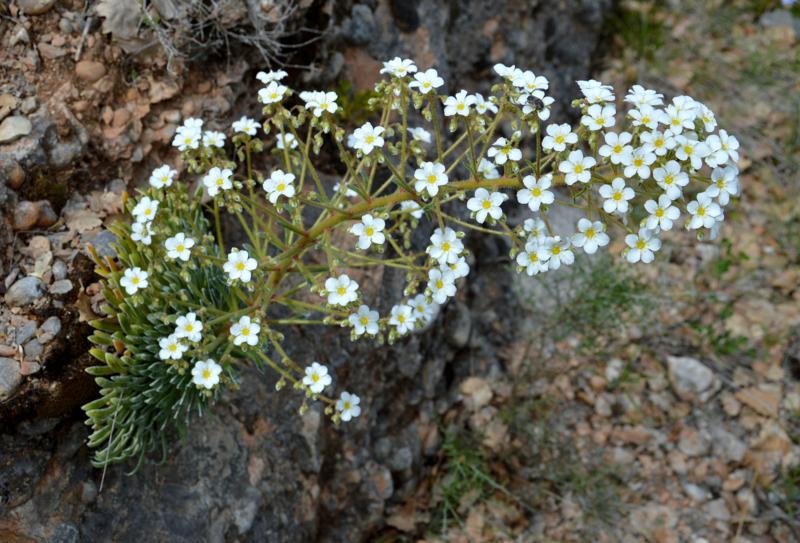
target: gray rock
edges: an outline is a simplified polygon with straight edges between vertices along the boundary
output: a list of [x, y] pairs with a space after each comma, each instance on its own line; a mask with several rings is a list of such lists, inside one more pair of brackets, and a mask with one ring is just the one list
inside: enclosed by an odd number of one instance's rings
[[706, 489], [698, 485], [691, 483], [685, 483], [683, 486], [685, 492], [694, 502], [701, 503], [707, 501], [711, 496], [710, 492]]
[[40, 15], [45, 13], [51, 9], [55, 4], [57, 0], [18, 0], [17, 3], [24, 14], [31, 15]]
[[40, 208], [36, 203], [28, 201], [20, 201], [14, 209], [14, 217], [13, 226], [14, 230], [21, 231], [32, 229], [37, 223], [39, 219], [39, 214]]
[[4, 357], [0, 357], [0, 400], [6, 399], [8, 397], [15, 391], [21, 381], [22, 377], [19, 364], [16, 360]]
[[688, 456], [702, 456], [708, 452], [710, 444], [710, 436], [703, 431], [699, 431], [692, 428], [686, 427], [680, 433], [678, 445], [679, 450]]
[[718, 499], [711, 501], [706, 504], [704, 509], [707, 515], [713, 519], [725, 522], [730, 521], [730, 513], [727, 507], [725, 500], [719, 497]]
[[724, 461], [738, 463], [742, 461], [748, 449], [747, 445], [740, 439], [720, 426], [714, 426], [711, 430], [713, 441], [714, 454], [721, 457]]
[[63, 279], [54, 282], [50, 287], [50, 293], [56, 295], [60, 295], [68, 293], [73, 289], [73, 285], [70, 279]]
[[401, 447], [396, 449], [389, 459], [388, 465], [391, 470], [396, 472], [399, 471], [403, 471], [408, 469], [412, 466], [413, 460], [413, 453], [409, 447]]
[[37, 331], [37, 338], [43, 345], [51, 341], [61, 332], [61, 320], [56, 316], [51, 316], [44, 321]]
[[345, 39], [356, 45], [364, 45], [370, 43], [374, 39], [376, 28], [372, 10], [367, 5], [361, 4], [355, 4], [352, 9], [350, 18], [342, 25], [342, 34]]
[[52, 269], [53, 279], [57, 281], [67, 278], [67, 268], [65, 263], [61, 260], [56, 260], [53, 264]]
[[45, 294], [45, 288], [43, 282], [37, 277], [29, 276], [16, 281], [6, 293], [4, 298], [6, 303], [12, 307], [21, 307], [33, 303]]
[[472, 326], [470, 310], [463, 303], [457, 302], [453, 305], [455, 310], [446, 312], [446, 336], [449, 343], [456, 348], [462, 348], [468, 344]]
[[683, 400], [697, 402], [707, 402], [719, 388], [720, 384], [712, 370], [696, 359], [688, 357], [667, 356], [667, 360], [670, 382], [677, 396]]
[[20, 345], [24, 343], [33, 336], [37, 329], [37, 325], [36, 321], [22, 318], [21, 321], [13, 322], [15, 332], [10, 338], [15, 344]]
[[93, 235], [84, 237], [84, 250], [88, 256], [88, 252], [85, 248], [85, 243], [91, 243], [99, 256], [103, 257], [108, 256], [112, 258], [116, 256], [116, 252], [112, 245], [117, 241], [115, 234], [107, 230], [103, 230]]
[[36, 360], [40, 359], [44, 351], [43, 345], [38, 339], [34, 338], [27, 342], [23, 347], [25, 359], [28, 360]]
[[32, 129], [32, 124], [28, 118], [21, 116], [9, 116], [0, 123], [0, 143], [9, 143], [14, 141], [21, 137], [25, 136], [31, 133]]

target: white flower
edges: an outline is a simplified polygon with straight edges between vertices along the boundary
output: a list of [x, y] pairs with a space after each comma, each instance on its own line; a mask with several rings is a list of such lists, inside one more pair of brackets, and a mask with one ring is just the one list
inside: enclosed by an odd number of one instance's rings
[[642, 147], [646, 152], [653, 153], [657, 156], [664, 156], [667, 152], [675, 147], [676, 143], [671, 132], [663, 133], [657, 130], [654, 130], [650, 132], [644, 132], [640, 134], [640, 140], [642, 144]]
[[279, 70], [275, 71], [270, 71], [268, 72], [260, 71], [256, 74], [256, 78], [262, 83], [266, 85], [270, 83], [275, 81], [279, 81], [285, 78], [288, 74], [283, 70]]
[[599, 104], [607, 102], [612, 102], [615, 98], [610, 85], [605, 85], [598, 81], [594, 80], [583, 81], [579, 80], [577, 83], [582, 93], [590, 104]]
[[444, 80], [440, 77], [435, 69], [429, 69], [425, 71], [414, 74], [414, 81], [408, 84], [410, 88], [416, 88], [423, 94], [430, 92], [440, 87], [444, 84]]
[[412, 309], [414, 319], [418, 322], [425, 324], [429, 323], [434, 318], [438, 305], [434, 303], [429, 303], [427, 297], [423, 294], [419, 294], [409, 301], [409, 305]]
[[650, 166], [656, 161], [656, 155], [648, 152], [642, 147], [635, 149], [629, 154], [624, 157], [623, 165], [625, 165], [624, 172], [624, 177], [632, 177], [636, 175], [642, 179], [648, 179], [651, 173]]
[[409, 305], [401, 304], [392, 307], [388, 323], [396, 328], [397, 333], [403, 335], [414, 329], [415, 320], [412, 309]]
[[267, 83], [267, 86], [258, 91], [258, 98], [261, 103], [266, 104], [271, 104], [280, 102], [284, 97], [287, 90], [288, 90], [286, 86], [282, 85], [275, 81]]
[[231, 177], [233, 173], [229, 168], [221, 169], [217, 167], [212, 167], [202, 180], [203, 184], [206, 188], [209, 196], [213, 197], [217, 195], [220, 190], [228, 190], [232, 188], [232, 184]]
[[356, 313], [349, 315], [348, 320], [353, 329], [356, 336], [360, 336], [365, 333], [369, 335], [376, 335], [379, 331], [379, 312], [372, 310], [366, 305], [360, 305]]
[[327, 301], [329, 305], [340, 305], [345, 306], [356, 300], [359, 297], [357, 291], [359, 287], [358, 283], [352, 280], [345, 274], [342, 274], [337, 278], [331, 277], [326, 280], [325, 285], [325, 290], [328, 296]]
[[236, 121], [232, 124], [232, 128], [234, 132], [241, 133], [251, 136], [254, 136], [257, 132], [257, 130], [260, 125], [254, 120], [245, 116]]
[[455, 280], [465, 277], [469, 274], [470, 268], [464, 256], [460, 256], [454, 263], [440, 265], [440, 268], [448, 270], [452, 272]]
[[204, 361], [198, 361], [191, 370], [192, 378], [192, 382], [196, 385], [207, 389], [211, 389], [219, 383], [220, 379], [219, 377], [223, 368], [212, 359], [208, 359]]
[[625, 237], [625, 241], [628, 246], [626, 258], [631, 263], [641, 262], [646, 263], [652, 262], [655, 258], [654, 253], [659, 250], [661, 246], [661, 242], [654, 231], [646, 229], [640, 229], [638, 234], [630, 234]]
[[244, 343], [251, 346], [255, 346], [259, 340], [258, 335], [260, 331], [260, 326], [257, 320], [253, 320], [248, 316], [242, 316], [238, 321], [231, 326], [230, 333], [233, 338], [234, 345], [238, 346]]
[[573, 133], [569, 124], [554, 124], [548, 125], [546, 131], [547, 135], [542, 139], [542, 147], [546, 150], [553, 150], [557, 152], [561, 152], [565, 150], [567, 144], [574, 144], [578, 142], [577, 134]]
[[424, 211], [415, 200], [407, 200], [400, 203], [400, 209], [407, 213], [416, 219], [420, 219], [423, 215]]
[[522, 111], [524, 115], [528, 115], [535, 111], [536, 111], [540, 120], [547, 120], [550, 116], [550, 107], [554, 102], [554, 98], [547, 96], [545, 96], [543, 91], [538, 90], [530, 94], [522, 94], [516, 99], [517, 103], [523, 106]]
[[318, 92], [313, 103], [308, 105], [311, 105], [314, 116], [319, 118], [324, 111], [332, 114], [336, 112], [338, 108], [336, 101], [338, 97], [336, 92]]
[[700, 169], [703, 163], [703, 159], [709, 154], [709, 147], [704, 143], [682, 135], [676, 137], [676, 142], [675, 155], [678, 160], [690, 162], [691, 166], [694, 170]]
[[547, 262], [547, 267], [552, 270], [559, 269], [562, 264], [569, 265], [574, 262], [574, 254], [571, 250], [569, 240], [562, 240], [558, 235], [543, 241], [538, 250], [538, 254], [539, 260]]
[[536, 239], [540, 238], [544, 236], [546, 232], [546, 223], [540, 218], [528, 218], [523, 223], [523, 230], [529, 233], [532, 238]]
[[691, 217], [687, 225], [688, 229], [712, 228], [722, 214], [722, 211], [719, 205], [710, 198], [712, 197], [705, 193], [697, 194], [697, 200], [690, 202], [687, 206], [687, 210]]
[[174, 177], [178, 172], [167, 165], [163, 165], [153, 171], [149, 179], [149, 183], [152, 187], [157, 188], [169, 187], [173, 183]]
[[528, 276], [532, 276], [548, 270], [548, 266], [546, 262], [540, 260], [539, 255], [539, 244], [530, 241], [525, 245], [525, 250], [518, 253], [516, 259], [517, 264], [525, 270]]
[[412, 137], [413, 140], [421, 142], [426, 144], [431, 143], [432, 139], [431, 133], [425, 129], [421, 127], [417, 127], [413, 128], [409, 128], [408, 132]]
[[381, 134], [386, 130], [380, 126], [374, 126], [369, 121], [355, 130], [353, 134], [353, 148], [360, 150], [365, 154], [371, 153], [374, 148], [381, 148], [384, 144], [384, 140]]
[[645, 227], [651, 230], [660, 229], [666, 231], [671, 229], [674, 221], [678, 219], [680, 215], [679, 209], [673, 205], [673, 200], [666, 194], [661, 194], [657, 202], [654, 200], [648, 200], [644, 205], [646, 211], [650, 214], [645, 221]]
[[522, 159], [522, 154], [520, 150], [514, 147], [512, 143], [503, 137], [499, 137], [488, 150], [488, 155], [490, 158], [494, 158], [495, 163], [499, 165], [503, 165], [509, 160], [516, 162]]
[[731, 196], [737, 195], [739, 191], [738, 170], [736, 166], [730, 165], [724, 168], [716, 168], [712, 171], [711, 178], [711, 183], [704, 193], [713, 198], [717, 198], [720, 205], [724, 206], [728, 204]]
[[581, 118], [581, 123], [593, 131], [608, 129], [615, 125], [616, 108], [612, 105], [605, 105], [595, 104], [588, 107], [587, 114]]
[[714, 113], [705, 105], [701, 105], [699, 115], [700, 119], [703, 123], [706, 132], [711, 132], [715, 130], [717, 126], [717, 124]]
[[176, 320], [176, 327], [174, 335], [179, 338], [185, 338], [192, 342], [196, 342], [200, 341], [202, 337], [203, 323], [197, 319], [196, 313], [190, 312], [182, 316], [179, 316]]
[[402, 78], [417, 71], [417, 68], [411, 59], [402, 59], [398, 56], [393, 59], [384, 63], [380, 73], [387, 73], [398, 78]]
[[[348, 187], [344, 189], [344, 196], [347, 198], [353, 198], [358, 196], [358, 193], [354, 190]], [[338, 181], [333, 185], [333, 190], [336, 194], [343, 190], [343, 185]]]
[[441, 265], [448, 264], [456, 262], [460, 254], [463, 250], [463, 243], [458, 237], [455, 231], [449, 227], [445, 227], [444, 230], [437, 228], [432, 235], [430, 239], [431, 243], [427, 248], [427, 253]]
[[632, 125], [636, 127], [643, 126], [651, 130], [655, 130], [657, 127], [660, 119], [662, 118], [663, 114], [660, 110], [657, 110], [649, 106], [643, 106], [639, 109], [632, 109], [628, 114], [632, 120]]
[[152, 243], [152, 232], [150, 228], [151, 223], [149, 222], [141, 223], [143, 222], [136, 222], [132, 224], [131, 229], [132, 229], [131, 238], [134, 241], [140, 241], [143, 245], [148, 246]]
[[602, 222], [598, 221], [593, 222], [585, 218], [581, 218], [577, 223], [578, 232], [572, 237], [572, 245], [582, 248], [588, 254], [595, 254], [598, 248], [608, 245], [610, 239], [605, 230], [605, 226]]
[[527, 204], [532, 211], [538, 211], [542, 204], [547, 205], [554, 203], [554, 193], [548, 190], [552, 184], [552, 174], [549, 173], [541, 176], [538, 180], [532, 175], [525, 176], [522, 180], [525, 188], [521, 189], [517, 192], [517, 199], [520, 204]]
[[444, 115], [449, 117], [455, 115], [468, 116], [470, 111], [470, 107], [475, 104], [475, 97], [468, 94], [466, 90], [461, 90], [454, 96], [447, 97], [444, 103]]
[[170, 336], [159, 339], [159, 345], [160, 349], [159, 354], [159, 358], [163, 360], [177, 360], [181, 359], [184, 353], [188, 350], [188, 346], [182, 343], [179, 337], [172, 333]]
[[445, 303], [448, 298], [454, 296], [456, 292], [455, 277], [451, 271], [438, 268], [434, 268], [429, 271], [428, 276], [428, 287], [431, 292], [431, 296], [436, 303], [441, 304]]
[[478, 166], [478, 172], [483, 178], [488, 180], [497, 179], [501, 176], [500, 175], [494, 163], [490, 161], [485, 158], [481, 158], [481, 160]]
[[381, 245], [385, 242], [385, 236], [383, 233], [385, 226], [385, 220], [373, 217], [371, 214], [366, 214], [362, 217], [361, 222], [355, 224], [350, 228], [350, 232], [358, 237], [358, 248], [364, 250], [368, 249], [372, 244]]
[[475, 109], [477, 113], [482, 115], [488, 112], [497, 113], [498, 111], [497, 105], [491, 100], [487, 100], [479, 93], [474, 94], [475, 102]]
[[663, 105], [663, 95], [651, 89], [646, 89], [640, 85], [634, 85], [628, 92], [624, 100], [638, 108], [645, 106], [649, 106], [653, 107]]
[[445, 167], [442, 163], [426, 162], [422, 162], [419, 168], [414, 171], [414, 178], [416, 179], [414, 187], [419, 194], [427, 191], [430, 196], [436, 196], [439, 191], [439, 187], [446, 185], [448, 181], [448, 177], [445, 171]]
[[671, 132], [676, 135], [681, 134], [684, 129], [693, 129], [695, 116], [693, 110], [688, 110], [677, 107], [673, 103], [666, 108], [660, 120], [661, 123], [666, 125]]
[[565, 184], [572, 185], [577, 182], [588, 183], [591, 178], [590, 169], [597, 163], [593, 157], [584, 157], [582, 151], [577, 150], [570, 152], [566, 160], [562, 161], [559, 165], [559, 171], [565, 174]]
[[165, 241], [165, 247], [167, 251], [167, 257], [173, 259], [179, 259], [183, 261], [188, 261], [190, 257], [190, 250], [196, 242], [193, 239], [188, 237], [183, 233], [179, 233]]
[[509, 197], [501, 192], [494, 192], [490, 193], [484, 188], [478, 188], [475, 192], [473, 197], [468, 200], [467, 205], [468, 209], [475, 213], [475, 217], [478, 223], [484, 223], [488, 214], [493, 220], [498, 220], [503, 216], [501, 204]]
[[653, 171], [653, 177], [661, 188], [664, 189], [666, 194], [670, 199], [675, 200], [682, 196], [682, 187], [686, 186], [689, 182], [689, 176], [680, 170], [680, 165], [677, 161], [671, 160], [662, 167], [655, 168]]
[[635, 194], [632, 188], [626, 186], [625, 182], [622, 178], [618, 177], [613, 179], [611, 184], [602, 185], [599, 190], [600, 195], [604, 198], [603, 208], [606, 213], [627, 213], [629, 205], [628, 201], [634, 198]]
[[276, 204], [280, 196], [284, 196], [290, 199], [295, 195], [295, 189], [293, 185], [295, 178], [294, 174], [286, 173], [281, 170], [276, 170], [271, 173], [270, 178], [266, 179], [262, 185], [262, 187], [267, 194], [269, 200], [272, 204]]
[[536, 91], [546, 91], [549, 87], [549, 81], [543, 76], [537, 76], [531, 71], [527, 70], [525, 71], [516, 72], [513, 76], [512, 85], [526, 93], [532, 94]]
[[148, 222], [153, 220], [156, 214], [159, 205], [159, 201], [151, 199], [147, 196], [143, 196], [131, 211], [137, 222]]
[[203, 120], [191, 117], [184, 120], [183, 128], [193, 130], [201, 130], [203, 125]]
[[617, 164], [624, 163], [633, 150], [632, 146], [628, 145], [632, 139], [632, 135], [626, 131], [619, 134], [609, 132], [604, 134], [604, 138], [605, 144], [599, 148], [598, 153], [604, 157], [609, 157], [612, 164]]
[[721, 166], [726, 164], [730, 159], [735, 165], [739, 159], [738, 149], [740, 145], [738, 141], [735, 137], [730, 135], [724, 130], [720, 130], [718, 135], [714, 134], [708, 137], [705, 143], [707, 144], [709, 153], [706, 159], [707, 164], [712, 167]]
[[240, 280], [244, 283], [248, 283], [251, 280], [252, 272], [257, 266], [257, 262], [254, 258], [250, 258], [247, 251], [233, 248], [227, 257], [227, 262], [224, 263], [223, 268], [228, 275], [230, 280]]
[[361, 413], [361, 409], [359, 405], [360, 399], [357, 395], [344, 391], [340, 396], [336, 403], [336, 409], [339, 413], [341, 420], [347, 422], [354, 418], [358, 417]]
[[225, 136], [222, 132], [214, 131], [206, 131], [203, 135], [203, 146], [208, 148], [213, 147], [219, 148], [223, 148], [225, 143]]
[[123, 276], [120, 280], [120, 284], [125, 290], [127, 294], [132, 295], [136, 293], [140, 289], [145, 289], [148, 285], [148, 273], [138, 267], [134, 267], [125, 270]]
[[199, 147], [202, 135], [202, 130], [198, 127], [189, 127], [185, 125], [177, 128], [172, 144], [172, 145], [181, 151], [185, 151], [189, 149], [196, 149]]
[[290, 133], [286, 133], [282, 137], [280, 134], [277, 136], [276, 145], [277, 149], [283, 149], [287, 147], [289, 149], [294, 149], [298, 147], [297, 141], [294, 135]]
[[494, 71], [500, 76], [507, 79], [512, 79], [514, 76], [517, 70], [515, 66], [507, 66], [501, 63], [498, 63], [493, 66]]
[[328, 386], [332, 383], [332, 378], [328, 373], [328, 369], [324, 366], [316, 362], [311, 362], [313, 363], [305, 368], [305, 375], [303, 378], [302, 382], [312, 393], [317, 394], [321, 393]]

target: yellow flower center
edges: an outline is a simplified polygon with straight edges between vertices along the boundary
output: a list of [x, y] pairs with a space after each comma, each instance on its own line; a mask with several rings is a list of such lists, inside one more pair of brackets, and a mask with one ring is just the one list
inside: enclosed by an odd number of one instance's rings
[[623, 148], [622, 145], [618, 144], [616, 145], [615, 145], [613, 149], [614, 153], [621, 153]]
[[448, 242], [444, 242], [441, 247], [442, 251], [447, 252], [449, 251], [451, 247], [449, 243]]
[[139, 284], [139, 280], [140, 281], [138, 277], [133, 277], [131, 281], [131, 283], [135, 285]]
[[656, 210], [655, 215], [656, 217], [660, 218], [664, 216], [664, 210], [660, 208]]
[[320, 380], [320, 376], [319, 375], [315, 373], [316, 374], [312, 374], [311, 379], [314, 383], [318, 382]]
[[556, 245], [554, 245], [551, 250], [551, 254], [556, 255], [560, 254], [561, 250], [560, 246]]
[[482, 207], [485, 209], [490, 209], [492, 205], [490, 200], [484, 200], [482, 204]]
[[637, 168], [642, 166], [643, 164], [643, 159], [639, 158], [635, 159], [634, 160], [634, 164]]
[[594, 229], [590, 228], [584, 234], [584, 235], [586, 238], [591, 239], [594, 237], [595, 237], [596, 233]]
[[622, 200], [622, 193], [620, 192], [615, 192], [614, 194], [613, 192], [612, 198], [613, 200], [618, 201]]
[[555, 139], [556, 143], [560, 143], [558, 144], [564, 143], [565, 139], [566, 138], [562, 135], [559, 135], [555, 137]]
[[172, 352], [175, 352], [177, 349], [177, 345], [173, 343], [168, 346], [168, 350]]
[[349, 402], [344, 402], [343, 405], [343, 410], [350, 410], [351, 408], [351, 403]]
[[177, 251], [179, 252], [183, 252], [185, 247], [183, 246], [185, 245], [178, 245], [176, 248]]
[[578, 174], [583, 173], [584, 169], [584, 168], [582, 165], [578, 164], [579, 165], [575, 165], [574, 170], [575, 173]]
[[249, 336], [250, 334], [250, 329], [248, 328], [243, 328], [241, 331], [241, 335], [244, 336]]
[[435, 184], [437, 180], [437, 178], [435, 174], [430, 174], [427, 178], [428, 183], [431, 184]]
[[699, 216], [704, 216], [706, 213], [705, 207], [701, 206], [699, 207], [698, 208], [696, 214]]
[[374, 232], [374, 228], [370, 227], [367, 227], [365, 231], [368, 237], [369, 236], [373, 236]]
[[204, 369], [202, 372], [202, 378], [207, 380], [211, 378], [211, 371], [208, 369]]
[[337, 288], [337, 293], [340, 295], [344, 295], [346, 292], [346, 288], [341, 286]]
[[191, 325], [190, 323], [185, 325], [184, 330], [188, 332], [192, 332], [194, 328], [192, 324]]
[[542, 192], [542, 191], [540, 188], [536, 187], [532, 189], [531, 190], [531, 194], [536, 197], [537, 197], [541, 196]]
[[244, 270], [245, 268], [245, 264], [242, 262], [238, 262], [236, 265], [236, 269], [240, 271]]
[[277, 190], [279, 191], [283, 191], [286, 189], [286, 185], [285, 183], [281, 183], [277, 185]]
[[371, 135], [370, 135], [365, 138], [365, 142], [369, 144], [371, 144], [375, 141], [375, 137]]
[[641, 239], [637, 241], [636, 245], [637, 249], [642, 250], [646, 248], [646, 243]]
[[693, 150], [691, 146], [686, 145], [683, 149], [685, 150], [684, 151], [687, 155], [691, 155]]
[[443, 282], [440, 278], [440, 280], [437, 280], [436, 285], [437, 289], [442, 289], [443, 287]]
[[369, 319], [367, 317], [363, 317], [363, 315], [359, 320], [360, 324], [362, 325], [366, 325], [369, 323]]
[[666, 175], [663, 181], [665, 185], [672, 185], [674, 181], [674, 176], [672, 175]]
[[221, 186], [225, 183], [224, 182], [223, 178], [217, 178], [216, 183], [217, 186]]

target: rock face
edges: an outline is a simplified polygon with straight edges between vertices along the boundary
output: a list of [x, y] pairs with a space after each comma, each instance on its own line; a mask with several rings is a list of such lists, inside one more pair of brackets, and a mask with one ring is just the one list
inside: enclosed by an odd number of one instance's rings
[[[460, 395], [455, 385], [469, 376], [485, 374], [505, 363], [503, 349], [518, 333], [520, 309], [510, 288], [509, 269], [481, 264], [496, 258], [498, 248], [477, 238], [471, 241], [476, 260], [469, 282], [456, 302], [450, 303], [431, 330], [382, 349], [365, 342], [352, 343], [345, 332], [331, 328], [287, 330], [287, 342], [299, 360], [317, 359], [332, 368], [337, 380], [362, 395], [363, 416], [354, 423], [333, 429], [317, 406], [299, 417], [299, 396], [288, 389], [275, 393], [273, 376], [253, 370], [243, 372], [241, 389], [214, 408], [205, 418], [196, 420], [185, 439], [169, 435], [170, 450], [159, 466], [153, 456], [130, 478], [123, 467], [109, 468], [100, 491], [102, 474], [90, 466], [82, 413], [74, 403], [14, 421], [0, 432], [0, 541], [93, 541], [245, 542], [369, 541], [384, 524], [386, 507], [412, 496], [438, 448], [437, 414]], [[612, 0], [569, 2], [451, 0], [372, 0], [336, 2], [332, 27], [323, 41], [321, 65], [329, 66], [334, 79], [341, 71], [356, 84], [370, 85], [378, 61], [398, 55], [413, 57], [421, 68], [436, 66], [451, 85], [487, 92], [494, 62], [528, 67], [551, 78], [551, 94], [563, 98], [562, 107], [574, 96], [573, 79], [586, 77], [604, 14], [611, 8]], [[385, 273], [385, 291], [397, 293], [401, 277]], [[382, 300], [381, 312], [385, 314], [393, 301]], [[3, 382], [17, 380], [9, 371]]]

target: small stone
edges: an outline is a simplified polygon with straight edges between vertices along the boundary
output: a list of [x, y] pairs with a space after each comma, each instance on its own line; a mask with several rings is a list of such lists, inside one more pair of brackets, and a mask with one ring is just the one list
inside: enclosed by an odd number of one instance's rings
[[22, 11], [24, 13], [28, 15], [40, 15], [45, 13], [51, 9], [55, 4], [57, 0], [17, 0], [17, 4]]
[[721, 498], [708, 502], [704, 508], [707, 515], [713, 519], [725, 522], [730, 521], [730, 513], [727, 507], [725, 500]]
[[49, 289], [50, 293], [54, 295], [60, 295], [68, 293], [73, 289], [73, 285], [70, 279], [63, 279], [54, 282]]
[[103, 77], [106, 73], [106, 68], [101, 62], [85, 60], [77, 63], [75, 68], [76, 74], [79, 78], [93, 83]]
[[701, 503], [707, 501], [711, 495], [708, 490], [698, 485], [691, 483], [685, 483], [683, 486], [685, 492], [694, 502]]
[[736, 501], [740, 508], [740, 512], [746, 515], [755, 515], [757, 508], [757, 503], [754, 493], [748, 488], [741, 488], [736, 494]]
[[698, 360], [688, 357], [682, 357], [668, 356], [667, 360], [668, 364], [670, 382], [677, 396], [685, 401], [704, 402], [711, 398], [720, 385], [712, 370]]
[[[113, 258], [116, 257], [116, 252], [112, 245], [117, 242], [116, 236], [113, 232], [103, 229], [93, 236], [87, 236], [83, 239], [85, 248], [86, 243], [90, 243], [100, 257], [104, 257], [108, 256]], [[88, 251], [84, 248], [84, 250], [88, 256]]]
[[35, 226], [39, 219], [39, 207], [34, 202], [26, 201], [21, 201], [16, 205], [14, 212], [14, 221], [13, 226], [14, 230], [21, 231], [29, 230]]
[[735, 396], [737, 400], [751, 408], [761, 415], [773, 417], [777, 417], [779, 408], [780, 398], [780, 388], [776, 385], [768, 385], [764, 384], [757, 387], [750, 387], [736, 392]]
[[720, 457], [726, 462], [731, 462], [738, 463], [743, 460], [747, 451], [747, 445], [733, 434], [719, 426], [714, 426], [711, 430], [713, 441], [714, 454]]
[[611, 462], [620, 466], [631, 466], [635, 460], [634, 454], [630, 451], [622, 447], [615, 447], [611, 453]]
[[19, 164], [12, 160], [10, 165], [6, 169], [6, 173], [9, 185], [12, 189], [16, 190], [20, 188], [24, 182], [26, 178], [25, 172]]
[[51, 316], [42, 323], [37, 332], [37, 337], [42, 344], [46, 344], [57, 336], [61, 330], [61, 320], [56, 316]]
[[37, 277], [29, 276], [16, 281], [6, 293], [4, 298], [7, 305], [14, 307], [21, 307], [33, 303], [45, 294], [45, 290], [43, 282]]
[[472, 325], [470, 311], [463, 303], [457, 302], [454, 307], [455, 311], [448, 314], [449, 318], [445, 320], [446, 336], [449, 343], [456, 348], [462, 348], [466, 346], [469, 341]]
[[38, 50], [41, 57], [48, 60], [52, 60], [66, 56], [69, 53], [64, 48], [47, 43], [38, 43]]
[[69, 34], [75, 31], [72, 23], [68, 18], [62, 17], [59, 21], [59, 29], [66, 34]]
[[[14, 327], [14, 333], [11, 338], [17, 345], [23, 344], [34, 335], [37, 329], [37, 321], [24, 318], [21, 318], [20, 320], [12, 323]], [[16, 354], [10, 356], [15, 356]]]
[[81, 489], [80, 498], [83, 503], [88, 504], [94, 502], [98, 494], [97, 487], [92, 480], [87, 480], [81, 483]]
[[15, 391], [21, 381], [22, 376], [20, 372], [20, 366], [16, 360], [10, 358], [2, 357], [0, 359], [0, 400], [6, 399], [8, 397]]
[[24, 353], [24, 358], [31, 360], [38, 360], [43, 355], [44, 349], [42, 343], [37, 339], [32, 339], [23, 346]]
[[723, 482], [722, 487], [723, 491], [733, 492], [739, 489], [747, 482], [748, 478], [748, 472], [745, 470], [737, 470], [728, 476], [728, 478]]
[[710, 444], [709, 436], [705, 432], [701, 432], [689, 427], [684, 427], [680, 433], [678, 445], [679, 450], [688, 456], [702, 456], [708, 452]]
[[31, 360], [23, 360], [20, 364], [20, 372], [22, 376], [32, 375], [39, 372], [42, 366], [38, 362]]
[[738, 416], [741, 410], [741, 404], [731, 393], [727, 393], [722, 395], [720, 399], [722, 404], [723, 409], [727, 415], [733, 417]]
[[11, 357], [16, 356], [18, 352], [18, 348], [12, 345], [0, 344], [0, 357]]
[[0, 143], [9, 143], [21, 137], [28, 135], [32, 130], [32, 124], [26, 117], [14, 115], [15, 116], [9, 116], [0, 123]]
[[66, 265], [63, 261], [59, 260], [54, 261], [52, 269], [53, 279], [57, 281], [67, 278], [67, 269]]
[[469, 377], [460, 385], [460, 390], [464, 398], [464, 402], [470, 410], [476, 410], [486, 405], [491, 401], [493, 394], [490, 386], [485, 379], [478, 377]]
[[25, 114], [29, 114], [36, 110], [37, 105], [37, 101], [35, 96], [30, 96], [24, 99], [23, 99], [20, 105], [20, 110]]
[[401, 447], [396, 449], [389, 459], [388, 466], [392, 471], [397, 472], [405, 471], [411, 467], [413, 463], [413, 453], [409, 447]]
[[9, 44], [12, 47], [20, 43], [24, 43], [26, 44], [30, 43], [30, 38], [28, 33], [24, 26], [18, 25], [15, 30], [11, 37]]
[[38, 218], [36, 226], [43, 228], [48, 228], [57, 222], [58, 218], [49, 201], [45, 200], [42, 200], [34, 203], [38, 206]]

